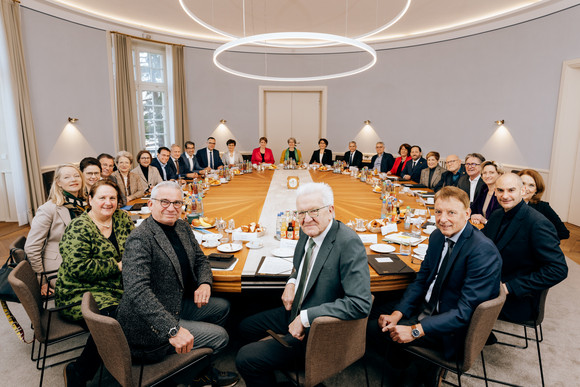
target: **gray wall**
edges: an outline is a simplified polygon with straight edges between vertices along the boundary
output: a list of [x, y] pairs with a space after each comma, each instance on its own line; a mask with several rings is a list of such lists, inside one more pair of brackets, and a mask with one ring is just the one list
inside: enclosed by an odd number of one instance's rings
[[[444, 155], [457, 152], [461, 158], [466, 152], [479, 151], [489, 158], [509, 164], [549, 169], [562, 61], [580, 57], [580, 6], [524, 24], [465, 38], [421, 46], [380, 51], [377, 65], [365, 73], [343, 79], [312, 83], [328, 86], [328, 128], [329, 148], [336, 152], [346, 150], [348, 141], [357, 135], [366, 119], [370, 119], [379, 137], [387, 143], [387, 149], [394, 153], [402, 142], [419, 143], [425, 152], [436, 149]], [[41, 146], [40, 155], [43, 165], [69, 161], [66, 154], [55, 154], [52, 150], [69, 114], [80, 116], [79, 125], [88, 143], [77, 148], [90, 154], [114, 150], [105, 33], [82, 27], [26, 10], [23, 15], [26, 54], [28, 58], [34, 118]], [[191, 139], [200, 147], [224, 117], [237, 140], [239, 150], [250, 150], [257, 146], [258, 133], [258, 86], [268, 83], [235, 77], [215, 68], [212, 62], [212, 51], [188, 47], [185, 52]], [[507, 130], [498, 130], [493, 121], [505, 118]], [[225, 144], [217, 148], [225, 151]], [[374, 149], [361, 149], [368, 153]]]

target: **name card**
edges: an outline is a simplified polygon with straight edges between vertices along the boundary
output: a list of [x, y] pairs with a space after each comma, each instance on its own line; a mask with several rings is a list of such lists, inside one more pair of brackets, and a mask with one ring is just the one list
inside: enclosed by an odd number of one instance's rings
[[281, 239], [280, 242], [280, 248], [287, 248], [293, 250], [294, 250], [297, 244], [298, 240], [285, 239]]
[[397, 232], [398, 230], [396, 223], [390, 223], [386, 225], [381, 227], [381, 232], [383, 236], [393, 232]]
[[358, 234], [363, 244], [376, 244], [377, 242], [377, 234]]

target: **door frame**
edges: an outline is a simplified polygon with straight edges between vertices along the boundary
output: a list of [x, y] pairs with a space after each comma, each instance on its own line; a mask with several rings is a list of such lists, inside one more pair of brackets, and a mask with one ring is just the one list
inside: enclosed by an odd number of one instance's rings
[[259, 86], [259, 137], [264, 136], [265, 132], [266, 110], [265, 105], [266, 99], [265, 97], [267, 92], [283, 91], [284, 92], [319, 92], [321, 96], [320, 107], [320, 137], [326, 138], [327, 130], [327, 86], [273, 86]]

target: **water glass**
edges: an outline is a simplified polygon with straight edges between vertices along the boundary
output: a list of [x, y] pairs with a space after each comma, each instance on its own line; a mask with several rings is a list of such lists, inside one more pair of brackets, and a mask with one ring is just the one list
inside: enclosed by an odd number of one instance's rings
[[400, 255], [405, 255], [407, 256], [411, 254], [411, 248], [410, 244], [406, 243], [402, 243], [400, 246]]

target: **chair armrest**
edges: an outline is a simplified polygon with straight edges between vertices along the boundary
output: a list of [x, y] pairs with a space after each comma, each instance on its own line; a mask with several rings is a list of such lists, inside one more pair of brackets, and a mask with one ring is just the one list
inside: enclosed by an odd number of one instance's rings
[[76, 302], [76, 303], [65, 305], [59, 307], [55, 307], [47, 309], [48, 312], [51, 313], [72, 308], [72, 307], [81, 305], [81, 302]]

